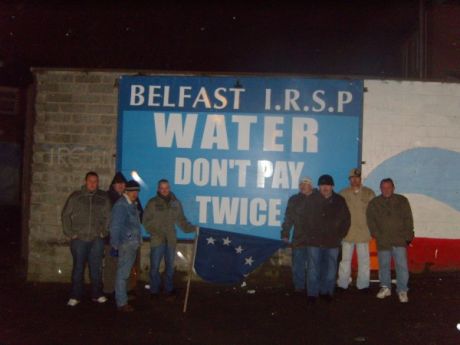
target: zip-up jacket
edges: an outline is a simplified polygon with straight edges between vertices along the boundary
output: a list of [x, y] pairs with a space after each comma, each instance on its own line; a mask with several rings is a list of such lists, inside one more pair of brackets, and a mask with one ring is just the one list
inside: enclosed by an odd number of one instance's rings
[[164, 244], [173, 247], [176, 245], [177, 239], [175, 226], [177, 225], [185, 232], [192, 232], [196, 230], [195, 226], [188, 222], [184, 215], [181, 203], [175, 196], [172, 192], [169, 201], [158, 195], [149, 200], [144, 211], [143, 222], [144, 227], [151, 235], [150, 243], [152, 247], [155, 247]]
[[110, 201], [106, 192], [99, 190], [93, 192], [89, 192], [84, 185], [80, 191], [76, 191], [71, 194], [67, 200], [62, 212], [61, 217], [63, 227], [63, 231], [65, 235], [72, 238], [76, 235], [79, 240], [90, 241], [100, 237], [105, 237], [108, 233], [108, 225], [110, 213]]

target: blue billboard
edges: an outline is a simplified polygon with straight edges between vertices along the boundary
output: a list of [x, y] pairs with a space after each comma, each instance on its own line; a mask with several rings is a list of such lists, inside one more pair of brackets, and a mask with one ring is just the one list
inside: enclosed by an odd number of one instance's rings
[[[280, 228], [288, 198], [297, 192], [299, 179], [309, 175], [315, 182], [320, 175], [327, 173], [334, 177], [337, 191], [348, 185], [347, 174], [351, 168], [360, 166], [363, 91], [363, 82], [358, 80], [340, 80], [261, 76], [183, 76], [157, 75], [153, 76], [122, 76], [119, 86], [119, 110], [117, 166], [124, 175], [139, 180], [142, 186], [140, 198], [144, 206], [156, 193], [157, 181], [164, 178], [169, 180], [173, 191], [183, 205], [186, 216], [192, 223], [205, 227], [275, 239], [279, 239]], [[179, 231], [178, 238], [189, 238]]]

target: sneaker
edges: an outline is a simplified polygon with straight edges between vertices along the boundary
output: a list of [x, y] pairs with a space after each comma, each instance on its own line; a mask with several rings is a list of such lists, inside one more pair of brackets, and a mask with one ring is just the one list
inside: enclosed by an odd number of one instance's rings
[[97, 298], [93, 298], [92, 301], [100, 304], [106, 303], [108, 299], [104, 296], [101, 296]]
[[398, 295], [399, 299], [401, 303], [408, 303], [409, 299], [408, 301], [408, 296], [407, 292], [403, 291], [405, 292], [399, 292]]
[[383, 286], [385, 287], [381, 287], [381, 288], [376, 296], [377, 298], [382, 299], [387, 298], [385, 297], [391, 296], [391, 290], [387, 287]]
[[80, 303], [80, 301], [76, 299], [72, 298], [70, 298], [67, 303], [67, 306], [74, 307], [78, 304]]
[[122, 306], [117, 308], [119, 312], [125, 312], [129, 313], [134, 311], [134, 309], [131, 305], [127, 304], [126, 304]]

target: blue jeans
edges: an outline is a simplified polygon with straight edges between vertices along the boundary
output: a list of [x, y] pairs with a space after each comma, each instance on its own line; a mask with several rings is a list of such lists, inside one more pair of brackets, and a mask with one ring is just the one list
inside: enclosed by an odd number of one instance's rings
[[127, 292], [127, 281], [129, 278], [131, 270], [135, 262], [139, 245], [137, 242], [128, 242], [121, 245], [118, 249], [118, 261], [115, 284], [115, 298], [117, 306], [120, 307], [126, 305], [128, 301]]
[[391, 250], [378, 250], [379, 270], [379, 278], [381, 287], [387, 287], [391, 289], [391, 257], [393, 257], [395, 263], [397, 286], [397, 292], [408, 292], [408, 286], [409, 274], [407, 260], [407, 251], [406, 247], [392, 247]]
[[162, 245], [151, 248], [150, 257], [150, 293], [159, 293], [160, 289], [161, 281], [160, 272], [159, 272], [161, 260], [164, 258], [165, 262], [165, 274], [164, 291], [167, 293], [172, 292], [174, 288], [173, 283], [174, 268], [174, 264], [176, 252], [175, 247], [168, 246], [167, 244], [162, 244]]
[[355, 246], [358, 259], [358, 273], [356, 285], [358, 289], [364, 289], [369, 287], [370, 281], [370, 263], [369, 244], [368, 242], [360, 243], [355, 243], [343, 241], [342, 246], [342, 258], [339, 267], [337, 285], [343, 289], [347, 289], [351, 279], [351, 265], [354, 248]]
[[292, 248], [292, 272], [293, 282], [295, 290], [306, 290], [307, 276], [306, 271], [307, 273], [307, 259], [308, 261], [307, 252], [307, 248], [306, 247], [302, 248]]
[[309, 246], [307, 249], [308, 260], [307, 275], [307, 284], [308, 296], [316, 297], [320, 294], [325, 295], [333, 295], [335, 287], [337, 268], [337, 261], [339, 250], [339, 248], [326, 248]]
[[84, 289], [84, 276], [85, 264], [88, 263], [91, 283], [91, 295], [93, 299], [99, 298], [103, 295], [102, 290], [102, 265], [104, 250], [104, 243], [102, 239], [99, 238], [92, 241], [85, 241], [77, 239], [73, 239], [70, 244], [71, 253], [73, 258], [72, 281], [71, 298], [79, 300], [82, 298]]

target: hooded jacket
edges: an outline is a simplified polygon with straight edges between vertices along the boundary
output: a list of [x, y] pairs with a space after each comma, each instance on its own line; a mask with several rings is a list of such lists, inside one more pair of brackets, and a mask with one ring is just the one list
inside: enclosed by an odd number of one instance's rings
[[65, 235], [72, 238], [76, 235], [79, 240], [90, 241], [100, 237], [105, 237], [108, 233], [108, 226], [110, 214], [110, 201], [106, 193], [99, 189], [94, 192], [88, 191], [85, 185], [80, 190], [72, 193], [67, 200], [61, 214], [61, 218], [63, 227], [63, 231]]

